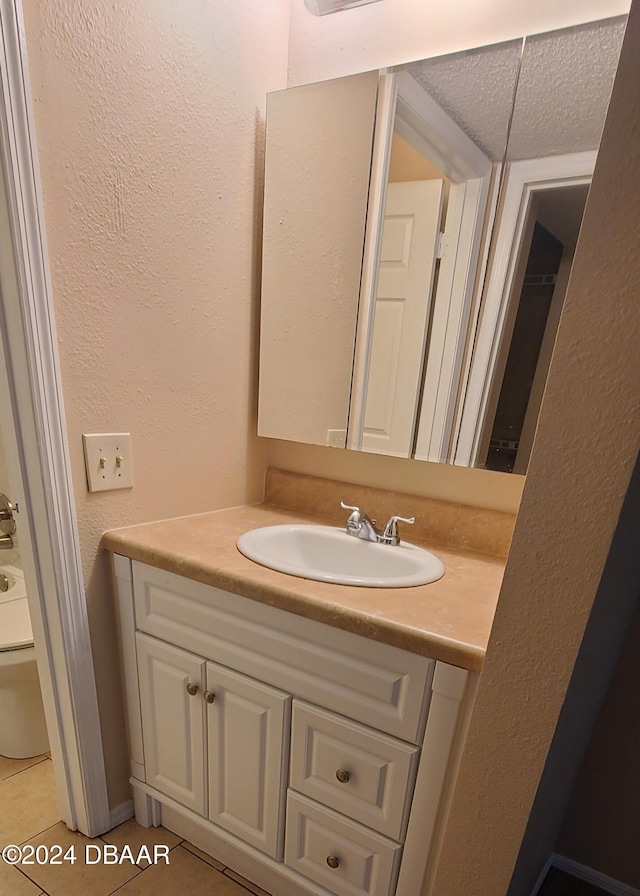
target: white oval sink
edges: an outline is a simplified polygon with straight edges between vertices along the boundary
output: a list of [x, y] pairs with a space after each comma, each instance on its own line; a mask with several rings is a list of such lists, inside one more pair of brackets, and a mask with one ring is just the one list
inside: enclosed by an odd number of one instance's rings
[[237, 547], [244, 556], [261, 565], [288, 574], [313, 580], [367, 587], [407, 587], [430, 583], [440, 579], [445, 571], [442, 562], [427, 550], [404, 542], [397, 546], [385, 545], [367, 541], [346, 534], [344, 529], [315, 525], [275, 525], [251, 530], [243, 534], [237, 541]]

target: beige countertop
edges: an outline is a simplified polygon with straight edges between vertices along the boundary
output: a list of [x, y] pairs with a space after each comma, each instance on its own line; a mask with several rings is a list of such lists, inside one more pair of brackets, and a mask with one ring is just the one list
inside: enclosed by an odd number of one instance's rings
[[438, 582], [417, 587], [388, 589], [347, 586], [313, 581], [283, 574], [261, 566], [244, 557], [236, 548], [236, 539], [245, 531], [262, 526], [309, 522], [334, 524], [332, 521], [267, 505], [257, 505], [229, 509], [107, 531], [102, 540], [103, 548], [162, 569], [373, 639], [475, 671], [481, 668], [486, 649], [504, 569], [504, 561], [420, 541], [440, 557], [445, 566], [445, 575]]

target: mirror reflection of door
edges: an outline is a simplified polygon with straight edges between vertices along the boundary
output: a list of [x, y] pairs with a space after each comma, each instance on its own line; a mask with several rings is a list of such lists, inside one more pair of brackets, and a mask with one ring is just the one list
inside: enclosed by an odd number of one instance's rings
[[511, 306], [510, 320], [505, 327], [498, 366], [502, 373], [495, 376], [480, 452], [483, 467], [494, 471], [524, 473], [527, 467], [537, 420], [587, 195], [587, 184], [539, 191], [531, 204], [519, 252], [518, 275], [514, 281], [510, 302]]
[[[428, 93], [418, 79], [405, 71], [391, 74], [395, 96], [390, 105], [378, 109], [378, 119], [387, 114], [393, 116], [393, 136], [387, 145], [379, 148], [387, 154], [382, 203], [377, 203], [372, 182], [370, 205], [384, 209], [384, 217], [368, 216], [367, 239], [377, 244], [375, 273], [369, 293], [363, 288], [360, 300], [356, 357], [363, 361], [355, 366], [349, 418], [349, 448], [406, 457], [417, 456], [440, 460], [441, 446], [448, 444], [453, 415], [448, 412], [451, 392], [455, 394], [466, 343], [467, 319], [473, 298], [477, 266], [493, 168], [492, 159]], [[420, 69], [413, 74], [425, 76]]]
[[[382, 237], [365, 409], [362, 450], [407, 457], [411, 454], [420, 388], [422, 364], [425, 349], [443, 203], [443, 179], [395, 181], [399, 174], [394, 171], [394, 152], [392, 148], [392, 160]], [[417, 169], [429, 174], [429, 163], [418, 155]], [[396, 135], [393, 143], [411, 151], [411, 146]]]

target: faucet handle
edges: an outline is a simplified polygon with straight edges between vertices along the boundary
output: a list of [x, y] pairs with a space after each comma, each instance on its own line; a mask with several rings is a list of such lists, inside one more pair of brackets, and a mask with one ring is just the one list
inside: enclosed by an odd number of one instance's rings
[[342, 509], [353, 511], [352, 516], [353, 518], [356, 514], [359, 520], [361, 513], [360, 508], [356, 506], [348, 505], [341, 501], [340, 504]]
[[348, 505], [341, 501], [340, 502], [342, 509], [352, 511], [347, 520], [347, 529], [352, 528], [359, 527], [363, 519], [366, 515], [356, 506]]
[[[352, 512], [349, 518], [349, 521], [357, 523], [364, 519], [369, 519], [368, 515], [357, 506], [347, 505], [342, 501], [340, 502], [342, 509], [351, 510]], [[374, 524], [378, 521], [373, 519], [369, 521]]]
[[347, 525], [358, 526], [364, 522], [370, 523], [375, 527], [377, 520], [369, 518], [365, 511], [356, 506], [348, 505], [342, 501], [340, 502], [342, 509], [353, 511], [352, 512], [347, 521]]
[[400, 538], [398, 530], [398, 523], [415, 524], [415, 517], [405, 518], [398, 516], [392, 516], [385, 526], [380, 540], [384, 543], [397, 546], [400, 542]]

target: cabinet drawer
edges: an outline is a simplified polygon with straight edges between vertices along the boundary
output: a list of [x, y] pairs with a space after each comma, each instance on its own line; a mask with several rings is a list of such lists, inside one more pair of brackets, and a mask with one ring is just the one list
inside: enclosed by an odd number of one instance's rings
[[133, 567], [136, 622], [139, 629], [316, 704], [411, 742], [419, 742], [422, 736], [434, 665], [433, 660], [320, 623], [135, 561]]
[[401, 849], [400, 845], [296, 794], [289, 791], [287, 805], [287, 832], [285, 846], [285, 861], [288, 866], [340, 896], [390, 896], [394, 892]]
[[300, 701], [294, 701], [292, 728], [291, 761], [291, 788], [394, 839], [401, 840], [404, 834], [419, 752], [417, 748]]

